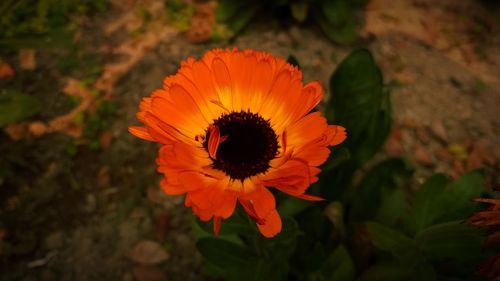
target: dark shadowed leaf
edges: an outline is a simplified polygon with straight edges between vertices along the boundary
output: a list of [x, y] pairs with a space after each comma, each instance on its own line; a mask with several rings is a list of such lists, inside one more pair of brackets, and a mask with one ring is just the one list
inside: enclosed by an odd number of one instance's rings
[[227, 39], [232, 37], [236, 35], [242, 31], [248, 24], [261, 8], [261, 7], [258, 3], [254, 3], [243, 1], [238, 1], [224, 0], [218, 2], [217, 8], [215, 10], [215, 14], [217, 21], [225, 26], [229, 32], [228, 34], [222, 33], [223, 37], [228, 37], [222, 39]]
[[436, 175], [430, 178], [422, 185], [416, 195], [415, 207], [410, 222], [410, 229], [414, 229], [416, 233], [436, 223], [439, 223], [456, 220], [462, 220], [468, 217], [475, 210], [476, 206], [472, 200], [479, 197], [484, 190], [484, 177], [481, 171], [476, 170], [468, 173], [451, 183], [446, 185], [446, 177], [443, 175]]
[[298, 67], [300, 69], [301, 67], [299, 62], [295, 56], [291, 55], [289, 55], [287, 59], [287, 62], [292, 65]]
[[208, 261], [217, 266], [226, 269], [239, 269], [247, 267], [249, 264], [257, 262], [258, 258], [252, 251], [245, 247], [229, 241], [215, 238], [202, 238], [197, 243], [197, 247], [199, 251]]
[[350, 220], [354, 221], [375, 220], [388, 225], [394, 225], [403, 219], [407, 213], [407, 205], [404, 198], [403, 186], [413, 173], [413, 168], [404, 160], [400, 158], [390, 158], [380, 163], [371, 169], [364, 177], [360, 184], [353, 189], [351, 195], [351, 201]]
[[354, 265], [349, 253], [343, 245], [339, 245], [333, 253], [331, 253], [321, 268], [321, 272], [323, 276], [325, 281], [346, 281], [353, 280], [355, 276], [356, 272]]
[[290, 3], [290, 7], [291, 13], [293, 18], [299, 22], [303, 22], [307, 17], [308, 11], [308, 6], [309, 8], [307, 1], [303, 0], [304, 1], [298, 1]]
[[412, 254], [413, 249], [415, 248], [413, 240], [408, 237], [402, 233], [396, 230], [378, 223], [372, 222], [367, 222], [366, 225], [371, 238], [373, 244], [375, 248], [388, 252], [392, 253], [396, 257], [401, 258], [405, 258], [408, 254]]
[[0, 127], [13, 123], [21, 121], [39, 112], [41, 108], [41, 104], [39, 100], [33, 96], [13, 91], [3, 90], [0, 93]]
[[351, 154], [351, 160], [358, 164], [363, 163], [374, 155], [379, 149], [384, 142], [389, 132], [391, 122], [389, 93], [383, 89], [383, 78], [380, 70], [369, 51], [364, 49], [353, 51], [337, 68], [330, 80], [331, 95], [326, 108], [326, 114], [329, 119], [330, 123], [342, 125], [346, 128], [348, 136], [344, 146], [348, 148]]
[[448, 182], [448, 178], [443, 174], [435, 174], [428, 178], [419, 188], [415, 196], [414, 206], [411, 218], [408, 222], [410, 230], [414, 233], [424, 228], [433, 220], [434, 212], [436, 207], [439, 207], [439, 203], [436, 201], [442, 193], [446, 186]]
[[418, 246], [427, 259], [431, 261], [438, 261], [444, 259], [464, 260], [474, 259], [483, 256], [484, 251], [481, 246], [485, 238], [485, 234], [483, 230], [458, 222], [448, 222], [429, 227], [421, 232], [415, 239]]
[[337, 43], [344, 44], [348, 44], [354, 42], [358, 37], [356, 30], [356, 23], [353, 11], [353, 9], [348, 1], [344, 0], [334, 0], [330, 1], [321, 1], [321, 5], [312, 5], [312, 17], [317, 23], [328, 38]]

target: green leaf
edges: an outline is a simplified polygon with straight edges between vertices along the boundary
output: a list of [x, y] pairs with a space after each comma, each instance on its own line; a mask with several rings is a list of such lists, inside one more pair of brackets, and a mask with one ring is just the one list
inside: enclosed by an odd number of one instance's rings
[[218, 1], [217, 6], [215, 10], [215, 14], [217, 21], [222, 22], [226, 21], [233, 17], [240, 11], [243, 9], [243, 5], [244, 1], [243, 1], [222, 0]]
[[349, 253], [343, 245], [339, 245], [334, 252], [330, 254], [328, 258], [323, 264], [321, 271], [325, 281], [345, 281], [354, 280], [356, 272], [354, 264], [349, 254]]
[[235, 1], [227, 0], [225, 1], [220, 1], [215, 11], [215, 14], [218, 22], [222, 24], [226, 30], [222, 31], [218, 30], [214, 30], [216, 38], [218, 36], [231, 38], [239, 33], [247, 26], [250, 21], [257, 13], [262, 7], [257, 3], [246, 3], [239, 1]]
[[303, 22], [307, 18], [308, 8], [308, 3], [305, 1], [296, 1], [298, 2], [294, 2], [290, 3], [290, 6], [292, 17], [299, 22]]
[[279, 215], [284, 218], [288, 217], [291, 217], [299, 213], [313, 204], [313, 202], [311, 201], [304, 200], [293, 197], [288, 196], [287, 198], [283, 199], [277, 207]]
[[278, 235], [271, 239], [261, 237], [260, 233], [258, 237], [262, 239], [262, 243], [265, 249], [269, 251], [269, 255], [272, 261], [282, 262], [284, 261], [286, 262], [295, 249], [297, 237], [300, 233], [299, 227], [297, 223], [293, 218], [287, 218], [283, 219], [282, 226], [282, 231]]
[[404, 199], [403, 186], [413, 173], [413, 168], [404, 160], [400, 158], [390, 158], [375, 166], [364, 176], [360, 184], [351, 190], [351, 207], [349, 219], [353, 221], [375, 220], [388, 225], [394, 225], [403, 220], [407, 212], [407, 207]]
[[36, 34], [18, 36], [14, 38], [5, 38], [0, 40], [0, 48], [7, 48], [20, 49], [24, 48], [47, 49], [51, 49], [66, 48], [70, 47], [73, 43], [73, 38], [71, 33], [65, 30], [54, 30], [42, 35]]
[[414, 249], [414, 245], [413, 240], [408, 237], [402, 233], [398, 231], [378, 223], [372, 222], [367, 222], [366, 225], [372, 241], [372, 244], [377, 248], [384, 251], [392, 253], [395, 257], [404, 257], [410, 252]]
[[484, 189], [484, 176], [481, 171], [477, 170], [465, 174], [454, 182], [445, 186], [446, 180], [445, 175], [436, 175], [432, 177], [422, 185], [416, 195], [415, 208], [411, 220], [409, 221], [410, 229], [414, 229], [416, 233], [434, 224], [439, 223], [456, 220], [462, 220], [469, 216], [475, 210], [476, 206], [472, 200], [480, 196]]
[[15, 91], [5, 90], [0, 91], [0, 127], [3, 127], [9, 124], [25, 120], [27, 118], [39, 112], [41, 108], [41, 104], [39, 100], [33, 96], [21, 93]]
[[330, 153], [329, 157], [326, 162], [325, 165], [322, 170], [324, 172], [332, 170], [339, 166], [350, 159], [350, 154], [349, 150], [344, 147], [340, 148], [340, 149], [336, 150], [332, 153]]
[[257, 262], [258, 258], [254, 253], [247, 248], [232, 242], [215, 238], [201, 238], [196, 244], [199, 251], [208, 261], [217, 266], [224, 269], [242, 269], [253, 263]]
[[483, 230], [455, 221], [456, 222], [448, 222], [432, 226], [422, 231], [415, 238], [417, 245], [428, 260], [433, 261], [437, 261], [445, 259], [466, 260], [476, 259], [484, 256], [484, 252], [481, 246], [485, 238], [485, 234]]
[[299, 68], [300, 69], [301, 67], [299, 62], [295, 56], [291, 55], [289, 55], [287, 59], [287, 63], [288, 63]]
[[430, 177], [419, 187], [415, 197], [414, 205], [413, 214], [411, 218], [408, 223], [410, 228], [414, 234], [415, 233], [423, 229], [427, 226], [432, 222], [434, 216], [434, 212], [436, 207], [440, 208], [438, 200], [439, 196], [444, 190], [449, 179], [443, 174], [435, 174]]
[[312, 6], [313, 19], [316, 21], [327, 37], [337, 43], [344, 44], [348, 44], [354, 42], [358, 37], [356, 30], [356, 24], [353, 10], [348, 1], [342, 0], [335, 0], [331, 1], [322, 1], [320, 5], [316, 5]]
[[352, 52], [347, 58], [342, 61], [333, 74], [330, 79], [330, 86], [331, 94], [326, 109], [326, 115], [330, 123], [344, 126], [347, 131], [348, 137], [343, 146], [347, 147], [351, 153], [351, 161], [359, 165], [366, 162], [378, 151], [385, 141], [390, 130], [391, 118], [389, 93], [383, 89], [383, 78], [380, 70], [369, 51], [364, 49], [360, 49]]

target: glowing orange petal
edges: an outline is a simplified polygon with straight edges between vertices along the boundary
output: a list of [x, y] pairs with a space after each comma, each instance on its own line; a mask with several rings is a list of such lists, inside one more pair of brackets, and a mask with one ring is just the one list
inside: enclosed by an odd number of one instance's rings
[[275, 209], [275, 200], [274, 196], [268, 189], [264, 187], [259, 187], [255, 191], [248, 194], [243, 197], [253, 203], [252, 204], [256, 215], [261, 219], [266, 217], [271, 211]]
[[302, 194], [300, 195], [296, 195], [296, 197], [297, 197], [304, 200], [313, 201], [322, 201], [326, 199], [320, 197], [308, 194]]
[[346, 138], [347, 137], [346, 130], [344, 127], [336, 125], [329, 125], [327, 131], [326, 130], [328, 141], [328, 145], [332, 146], [337, 145], [343, 142]]
[[281, 231], [282, 227], [282, 222], [280, 217], [277, 211], [273, 209], [265, 219], [264, 223], [260, 224], [258, 223], [257, 225], [260, 231], [264, 236], [269, 238], [273, 237]]
[[288, 128], [287, 133], [288, 146], [293, 147], [296, 151], [304, 148], [313, 141], [320, 139], [327, 128], [327, 123], [325, 119], [320, 112], [314, 112], [307, 115], [299, 120], [294, 124]]
[[252, 203], [248, 200], [246, 200], [239, 198], [239, 201], [242, 206], [247, 214], [249, 215], [249, 217], [257, 223], [264, 223], [263, 221], [257, 214]]
[[145, 128], [137, 126], [130, 126], [128, 129], [129, 132], [134, 135], [142, 139], [150, 141], [155, 141], [155, 139], [149, 133], [147, 128]]
[[219, 128], [216, 126], [210, 126], [209, 131], [210, 134], [208, 142], [208, 151], [211, 158], [216, 159], [216, 156], [217, 150], [221, 140]]

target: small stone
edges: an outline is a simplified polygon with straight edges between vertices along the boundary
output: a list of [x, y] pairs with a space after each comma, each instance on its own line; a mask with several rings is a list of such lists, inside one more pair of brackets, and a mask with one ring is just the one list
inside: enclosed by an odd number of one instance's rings
[[169, 256], [165, 250], [162, 245], [155, 241], [149, 240], [142, 240], [128, 253], [128, 257], [132, 260], [140, 264], [151, 265], [157, 264], [162, 262], [169, 258]]
[[414, 154], [415, 159], [418, 164], [429, 167], [434, 166], [434, 163], [431, 157], [427, 151], [423, 146], [417, 145]]
[[446, 129], [443, 124], [443, 123], [438, 121], [432, 124], [430, 129], [431, 129], [432, 134], [441, 141], [445, 143], [449, 142], [448, 141], [448, 135]]

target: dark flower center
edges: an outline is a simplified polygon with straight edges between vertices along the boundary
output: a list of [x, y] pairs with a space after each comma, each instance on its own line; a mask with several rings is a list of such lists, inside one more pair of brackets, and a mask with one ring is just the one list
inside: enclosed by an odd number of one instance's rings
[[[276, 156], [278, 149], [278, 142], [276, 134], [270, 125], [269, 120], [265, 120], [257, 114], [249, 112], [241, 111], [223, 115], [214, 121], [213, 125], [218, 127], [221, 138], [226, 138], [219, 144], [216, 155], [216, 159], [213, 159], [213, 168], [221, 170], [227, 174], [230, 178], [241, 180], [267, 171], [270, 167], [269, 162]], [[203, 145], [208, 151], [208, 141], [210, 138], [210, 133], [208, 129]]]

